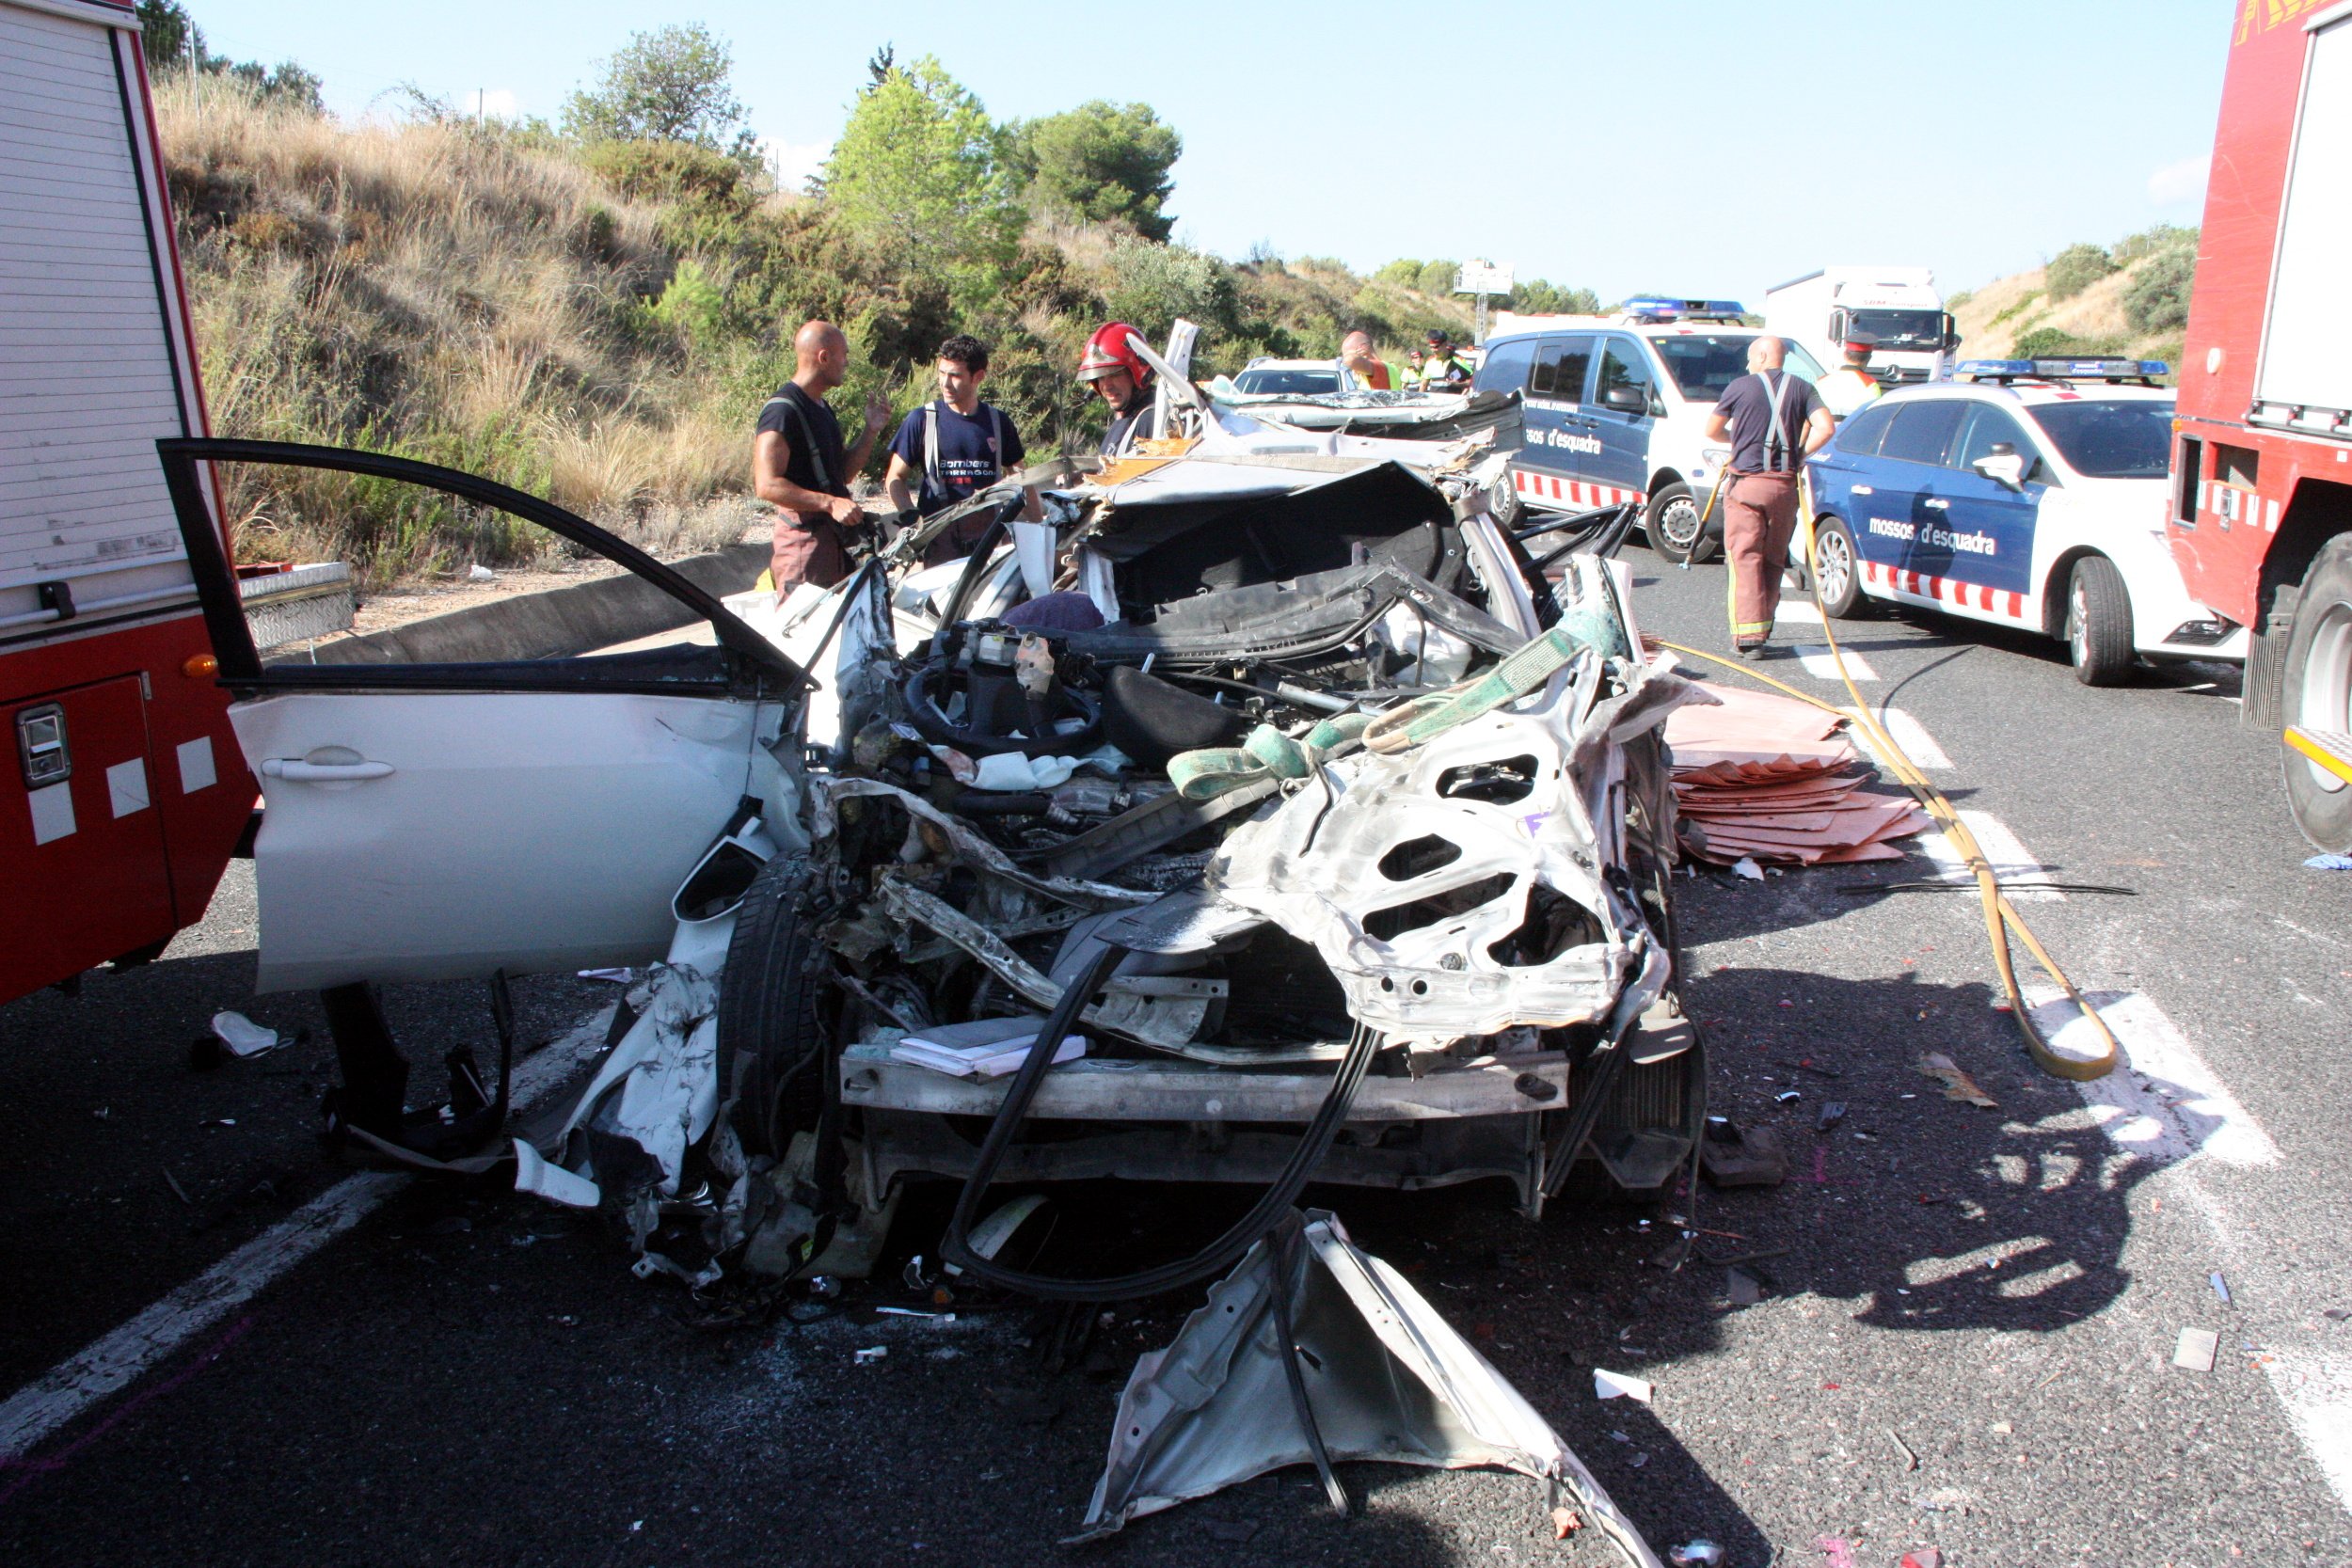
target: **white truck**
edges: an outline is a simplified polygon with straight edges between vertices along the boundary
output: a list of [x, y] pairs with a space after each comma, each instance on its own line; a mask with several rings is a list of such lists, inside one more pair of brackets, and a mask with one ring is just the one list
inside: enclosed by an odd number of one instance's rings
[[1875, 341], [1872, 372], [1883, 385], [1909, 384], [1942, 378], [1958, 338], [1951, 315], [1946, 310], [1931, 269], [1919, 267], [1844, 265], [1827, 267], [1771, 288], [1764, 295], [1765, 327], [1775, 335], [1798, 341], [1826, 368], [1838, 366], [1843, 341], [1857, 334]]

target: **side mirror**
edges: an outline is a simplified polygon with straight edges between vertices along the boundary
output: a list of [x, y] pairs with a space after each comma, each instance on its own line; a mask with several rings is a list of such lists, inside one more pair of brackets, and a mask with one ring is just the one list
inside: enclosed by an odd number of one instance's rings
[[1650, 398], [1643, 388], [1629, 386], [1616, 386], [1607, 389], [1602, 400], [1605, 406], [1619, 412], [1633, 414], [1648, 414]]
[[1972, 466], [1976, 471], [2011, 490], [2022, 490], [2027, 461], [2012, 450], [2000, 450], [2008, 445], [2003, 442], [1990, 454], [1975, 461]]
[[1955, 319], [1951, 313], [1946, 312], [1942, 317], [1941, 349], [1947, 352], [1958, 349], [1963, 337], [1957, 327]]

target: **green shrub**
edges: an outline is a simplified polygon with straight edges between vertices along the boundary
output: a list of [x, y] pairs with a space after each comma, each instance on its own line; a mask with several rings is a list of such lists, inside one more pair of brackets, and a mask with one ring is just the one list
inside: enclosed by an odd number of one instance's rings
[[2115, 261], [2104, 248], [2089, 244], [2078, 244], [2067, 247], [2048, 263], [2045, 270], [2045, 281], [2051, 298], [2062, 300], [2078, 294], [2094, 283], [2119, 270]]
[[1459, 262], [1448, 260], [1436, 260], [1423, 263], [1413, 286], [1424, 293], [1444, 297], [1452, 295], [1459, 269]]
[[1994, 326], [2003, 325], [2023, 315], [2026, 310], [2044, 298], [2042, 291], [2029, 291], [1995, 313], [1989, 325]]
[[2111, 247], [2112, 258], [2119, 265], [2127, 266], [2143, 258], [2165, 251], [2185, 247], [2193, 251], [2201, 234], [2197, 228], [2167, 224], [2159, 224], [2127, 237]]
[[1382, 265], [1373, 276], [1373, 281], [1408, 288], [1417, 286], [1422, 265], [1419, 260], [1400, 259]]
[[2026, 359], [2048, 357], [2063, 358], [2109, 356], [2122, 354], [2126, 346], [2117, 340], [2082, 338], [2052, 326], [2041, 326], [2024, 332], [2015, 341], [2009, 356]]
[[2134, 330], [2147, 335], [2180, 330], [2186, 325], [2197, 259], [2193, 249], [2176, 246], [2153, 256], [2126, 287], [2122, 303], [2124, 314]]

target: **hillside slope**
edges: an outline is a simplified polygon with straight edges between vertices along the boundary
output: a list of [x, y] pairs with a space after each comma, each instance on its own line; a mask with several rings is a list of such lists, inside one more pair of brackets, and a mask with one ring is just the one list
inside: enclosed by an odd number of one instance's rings
[[[931, 395], [931, 352], [951, 332], [974, 331], [995, 347], [988, 395], [1022, 425], [1034, 451], [1088, 442], [1101, 414], [1069, 372], [1089, 332], [1116, 315], [1157, 339], [1181, 313], [1203, 325], [1196, 373], [1236, 369], [1252, 354], [1330, 356], [1346, 327], [1366, 325], [1393, 345], [1431, 325], [1467, 326], [1460, 304], [1324, 262], [1235, 264], [1113, 226], [1033, 223], [1001, 280], [936, 276], [840, 231], [818, 198], [779, 195], [730, 159], [675, 143], [566, 144], [548, 135], [465, 120], [352, 126], [183, 72], [157, 83], [157, 105], [213, 423], [217, 434], [372, 448], [479, 472], [551, 499], [667, 553], [738, 538], [760, 508], [748, 499], [749, 435], [757, 407], [790, 372], [789, 336], [812, 315], [837, 320], [852, 338], [853, 376], [835, 402], [851, 409], [873, 388], [905, 413]], [[396, 486], [283, 471], [227, 475], [231, 516], [245, 558], [350, 559], [372, 584], [529, 558], [540, 542]]]
[[[2026, 354], [2119, 355], [2179, 365], [2183, 334], [2178, 324], [2149, 331], [2135, 327], [2126, 301], [2135, 289], [2163, 281], [2150, 275], [2175, 263], [2183, 246], [2194, 246], [2194, 230], [2157, 230], [2119, 243], [2110, 261], [2119, 268], [2063, 298], [2052, 298], [2049, 264], [2007, 277], [1956, 298], [1951, 309], [1963, 339], [1959, 356], [1998, 358]], [[2181, 289], [2177, 315], [2185, 321], [2186, 290]]]

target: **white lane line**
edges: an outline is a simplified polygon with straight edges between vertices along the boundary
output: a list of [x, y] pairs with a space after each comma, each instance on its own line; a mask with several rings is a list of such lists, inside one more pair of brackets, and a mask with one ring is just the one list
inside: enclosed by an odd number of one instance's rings
[[1817, 605], [1804, 601], [1784, 600], [1775, 610], [1775, 623], [1818, 626], [1823, 625], [1822, 613]]
[[[99, 1401], [125, 1387], [329, 1242], [360, 1222], [409, 1181], [407, 1175], [371, 1172], [348, 1177], [198, 1275], [0, 1403], [0, 1459], [18, 1458]], [[601, 1050], [612, 1014], [609, 1006], [515, 1067], [514, 1103], [521, 1110], [565, 1082]]]
[[2339, 1500], [2348, 1511], [2352, 1511], [2352, 1358], [2322, 1351], [2302, 1351], [2281, 1346], [2281, 1352], [2263, 1362], [2263, 1370], [2290, 1418], [2291, 1424]]
[[[1889, 707], [1876, 710], [1875, 716], [1911, 762], [1922, 769], [1951, 769], [1955, 765], [1919, 721], [1905, 710]], [[1870, 742], [1866, 732], [1858, 727], [1851, 732], [1853, 739], [1883, 764], [1888, 759], [1878, 756], [1878, 749]], [[1845, 709], [1851, 717], [1854, 710]]]
[[[1840, 681], [1838, 656], [1825, 645], [1795, 644], [1792, 651], [1807, 673], [1817, 678], [1831, 681]], [[1878, 682], [1881, 678], [1859, 651], [1842, 650], [1845, 672], [1856, 683]]]
[[[2063, 901], [2065, 894], [2046, 885], [2052, 880], [2045, 867], [2033, 858], [2010, 830], [1987, 812], [1962, 809], [1956, 814], [1974, 837], [2011, 901]], [[1974, 881], [1965, 860], [1941, 831], [1922, 834], [1917, 841], [1948, 879]]]
[[[2279, 1164], [2281, 1153], [2262, 1126], [2233, 1095], [2153, 1000], [2137, 991], [2091, 991], [2085, 994], [2124, 1051], [2124, 1061], [2106, 1077], [2076, 1085], [2108, 1138], [2120, 1148], [2165, 1166], [2201, 1153], [2219, 1163], [2243, 1169]], [[2031, 1018], [2053, 1048], [2062, 1055], [2094, 1058], [2102, 1049], [2092, 1026], [2057, 987], [2042, 986], [2026, 990]]]

